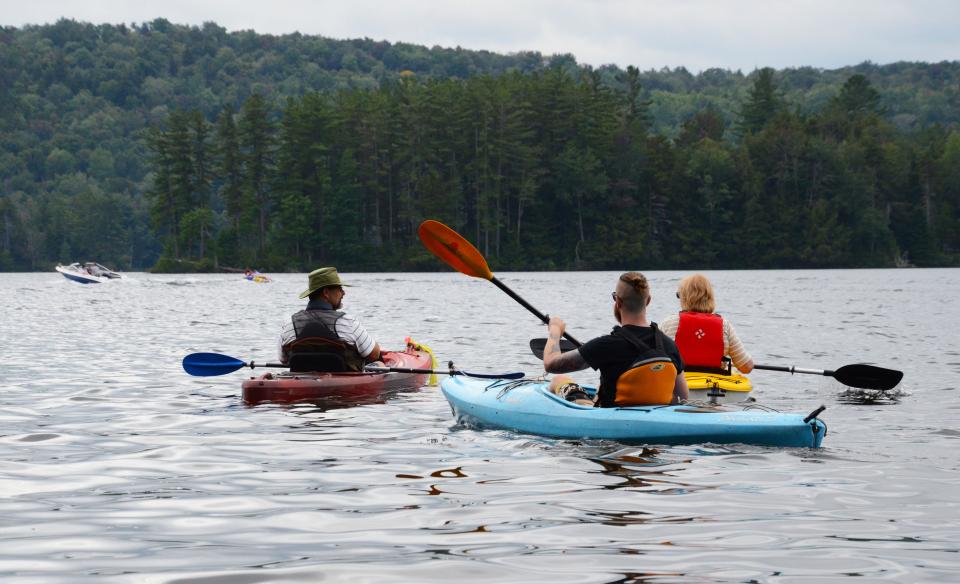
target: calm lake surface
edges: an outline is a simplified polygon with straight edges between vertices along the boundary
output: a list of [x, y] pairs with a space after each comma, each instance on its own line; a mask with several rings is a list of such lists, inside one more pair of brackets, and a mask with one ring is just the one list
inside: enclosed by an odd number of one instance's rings
[[[807, 413], [824, 403], [828, 433], [820, 450], [708, 445], [670, 447], [562, 440], [457, 427], [438, 387], [387, 396], [379, 403], [247, 407], [240, 402], [240, 384], [250, 369], [219, 377], [191, 378], [180, 366], [190, 352], [211, 351], [262, 362], [274, 360], [281, 321], [301, 307], [306, 274], [278, 274], [271, 284], [253, 284], [231, 275], [154, 275], [132, 272], [125, 280], [83, 287], [55, 273], [0, 274], [0, 579], [5, 582], [142, 582], [146, 583], [365, 582], [819, 582], [857, 576], [861, 582], [960, 582], [960, 302], [960, 270], [900, 270], [705, 272], [716, 285], [720, 312], [730, 319], [758, 363], [828, 369], [862, 361], [905, 371], [904, 382], [890, 398], [848, 391], [829, 377], [758, 371], [752, 375], [758, 401], [780, 410]], [[490, 283], [454, 273], [348, 275], [345, 305], [386, 348], [400, 348], [406, 335], [431, 346], [440, 358], [472, 371], [543, 371], [527, 347], [529, 338], [545, 336], [545, 326]], [[608, 331], [613, 324], [610, 295], [619, 272], [496, 274], [542, 312], [560, 315], [581, 341]], [[674, 292], [682, 272], [648, 272], [654, 292], [651, 316], [658, 321], [678, 308]]]

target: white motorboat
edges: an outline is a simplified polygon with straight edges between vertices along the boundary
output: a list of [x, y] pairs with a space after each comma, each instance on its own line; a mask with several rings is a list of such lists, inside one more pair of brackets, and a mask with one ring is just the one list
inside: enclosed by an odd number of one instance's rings
[[75, 262], [66, 266], [59, 264], [54, 268], [69, 280], [85, 284], [106, 282], [112, 279], [120, 279], [124, 277], [123, 275], [107, 268], [95, 262], [88, 262], [82, 264]]

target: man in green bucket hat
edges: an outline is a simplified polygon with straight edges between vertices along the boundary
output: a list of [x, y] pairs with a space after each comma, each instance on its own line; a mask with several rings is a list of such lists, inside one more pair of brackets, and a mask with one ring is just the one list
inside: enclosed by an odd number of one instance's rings
[[373, 340], [359, 321], [343, 312], [341, 308], [347, 284], [342, 283], [335, 267], [324, 267], [311, 272], [308, 277], [308, 288], [298, 297], [310, 299], [306, 308], [296, 313], [284, 324], [279, 341], [279, 354], [281, 362], [290, 364], [293, 371], [362, 371], [365, 364], [380, 361], [381, 351], [379, 344]]

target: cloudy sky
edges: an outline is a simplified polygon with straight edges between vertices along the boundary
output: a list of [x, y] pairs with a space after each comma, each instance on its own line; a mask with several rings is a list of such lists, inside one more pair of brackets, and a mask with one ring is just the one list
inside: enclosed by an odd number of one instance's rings
[[573, 53], [581, 63], [635, 65], [643, 69], [684, 66], [695, 72], [714, 67], [748, 71], [768, 65], [777, 68], [808, 65], [830, 69], [867, 61], [883, 64], [902, 60], [931, 62], [960, 59], [960, 0], [434, 0], [85, 0], [0, 0], [0, 24], [11, 26], [51, 23], [62, 17], [96, 23], [138, 23], [162, 17], [176, 23], [198, 25], [210, 20], [232, 31], [250, 29], [263, 33], [283, 34], [297, 31], [340, 39], [357, 37], [503, 52], [534, 50], [547, 54]]

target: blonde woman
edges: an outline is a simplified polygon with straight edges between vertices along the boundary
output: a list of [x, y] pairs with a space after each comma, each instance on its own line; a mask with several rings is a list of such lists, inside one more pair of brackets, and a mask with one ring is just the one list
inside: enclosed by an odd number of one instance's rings
[[729, 357], [736, 368], [743, 373], [750, 373], [754, 367], [753, 359], [744, 347], [731, 323], [715, 312], [715, 302], [713, 288], [709, 280], [701, 274], [693, 274], [682, 279], [678, 287], [677, 296], [680, 301], [680, 314], [668, 316], [660, 325], [662, 332], [674, 340], [683, 358], [685, 369], [693, 371], [715, 371], [723, 368], [723, 357]]

